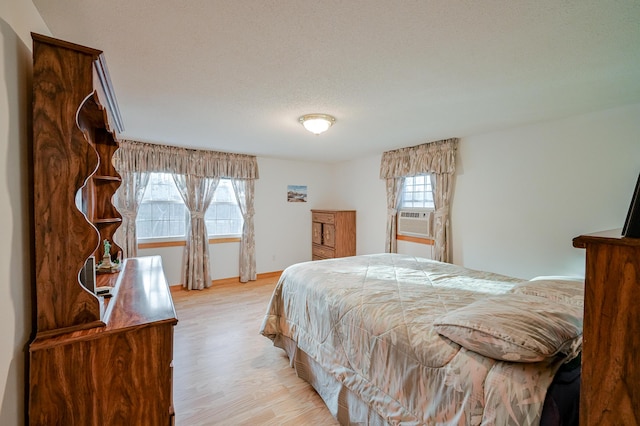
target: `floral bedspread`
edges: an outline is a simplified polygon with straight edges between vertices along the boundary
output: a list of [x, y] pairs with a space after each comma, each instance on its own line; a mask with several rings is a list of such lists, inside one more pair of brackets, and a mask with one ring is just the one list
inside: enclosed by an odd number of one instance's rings
[[301, 263], [286, 269], [275, 289], [260, 331], [265, 336], [273, 340], [279, 335], [288, 337], [335, 378], [357, 395], [390, 424], [419, 425], [538, 425], [547, 389], [563, 359], [556, 357], [541, 362], [523, 363], [501, 361], [479, 355], [439, 335], [433, 328], [433, 322], [447, 312], [470, 304], [482, 298], [508, 292], [522, 280], [415, 257], [395, 254], [379, 254]]

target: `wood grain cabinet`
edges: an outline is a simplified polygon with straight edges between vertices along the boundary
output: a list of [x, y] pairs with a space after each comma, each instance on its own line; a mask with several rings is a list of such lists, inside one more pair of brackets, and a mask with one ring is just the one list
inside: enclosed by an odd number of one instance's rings
[[174, 417], [172, 395], [173, 328], [177, 322], [176, 315], [159, 256], [126, 259], [124, 268], [120, 273], [99, 275], [99, 285], [110, 285], [114, 287], [114, 296], [106, 301], [107, 315], [104, 326], [62, 334], [54, 337], [37, 337], [30, 345], [30, 390], [29, 407], [30, 425], [170, 425]]
[[356, 212], [353, 210], [312, 210], [312, 259], [316, 260], [350, 256], [356, 255]]
[[110, 160], [119, 146], [115, 134], [123, 129], [103, 55], [101, 51], [33, 33], [33, 139], [32, 162], [33, 202], [32, 219], [34, 242], [33, 272], [35, 289], [33, 337], [29, 345], [28, 380], [28, 423], [34, 425], [170, 425], [173, 419], [172, 388], [173, 328], [178, 321], [159, 257], [127, 259], [119, 273], [97, 276], [97, 286], [112, 286], [111, 298], [97, 296], [80, 282], [80, 273], [89, 257], [94, 254], [101, 258], [102, 241], [109, 238], [114, 256], [119, 249], [111, 237], [120, 224], [121, 217], [111, 200], [121, 181]]
[[580, 412], [580, 426], [611, 425], [640, 425], [640, 364], [637, 359], [640, 348], [640, 245], [640, 239], [621, 237], [621, 229], [575, 237], [573, 241], [574, 247], [586, 248], [586, 262]]

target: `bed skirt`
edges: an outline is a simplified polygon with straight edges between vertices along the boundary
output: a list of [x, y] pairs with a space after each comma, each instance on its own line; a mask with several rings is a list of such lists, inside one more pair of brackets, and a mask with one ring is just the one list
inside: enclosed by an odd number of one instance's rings
[[318, 363], [306, 354], [303, 350], [299, 349], [294, 341], [282, 335], [278, 335], [273, 344], [287, 352], [291, 365], [295, 370], [298, 376], [309, 383], [322, 398], [332, 415], [342, 425], [385, 426], [389, 424], [383, 419], [356, 395], [322, 368]]
[[[295, 369], [297, 376], [309, 383], [322, 398], [333, 417], [342, 425], [388, 426], [387, 422], [367, 404], [340, 382], [327, 372], [314, 360], [298, 347], [294, 341], [282, 335], [277, 335], [273, 345], [284, 350], [289, 358], [291, 367]], [[578, 359], [562, 368], [557, 374], [546, 398], [541, 419], [541, 426], [567, 426], [578, 425], [579, 403], [579, 377], [580, 363]]]

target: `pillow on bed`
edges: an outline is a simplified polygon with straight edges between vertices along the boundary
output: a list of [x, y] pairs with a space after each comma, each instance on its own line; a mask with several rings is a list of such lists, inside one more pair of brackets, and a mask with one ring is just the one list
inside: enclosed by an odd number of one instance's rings
[[565, 281], [584, 282], [584, 277], [578, 276], [577, 276], [576, 276], [554, 275], [556, 276], [538, 276], [531, 279], [530, 281], [536, 281], [543, 280], [548, 281], [550, 280]]
[[538, 362], [562, 352], [573, 352], [581, 344], [582, 334], [582, 309], [574, 306], [558, 303], [542, 297], [513, 293], [508, 293], [482, 299], [464, 307], [451, 311], [435, 320], [434, 326], [437, 332], [465, 348], [491, 358], [508, 361], [525, 362]]
[[513, 287], [509, 292], [520, 294], [532, 295], [545, 298], [554, 301], [581, 307], [584, 307], [584, 279], [569, 277], [539, 277], [531, 280], [523, 282]]

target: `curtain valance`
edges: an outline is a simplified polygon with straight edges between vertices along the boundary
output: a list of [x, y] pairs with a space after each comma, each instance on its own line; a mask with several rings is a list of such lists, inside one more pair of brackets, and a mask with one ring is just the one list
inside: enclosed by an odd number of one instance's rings
[[456, 138], [448, 139], [385, 152], [382, 155], [380, 173], [380, 179], [397, 178], [427, 173], [446, 174], [453, 174], [455, 171], [455, 161], [458, 139]]
[[200, 150], [123, 140], [114, 156], [114, 165], [118, 171], [143, 172], [157, 172], [172, 173], [202, 177], [221, 177], [239, 179], [259, 179], [257, 160], [255, 156], [204, 150]]

